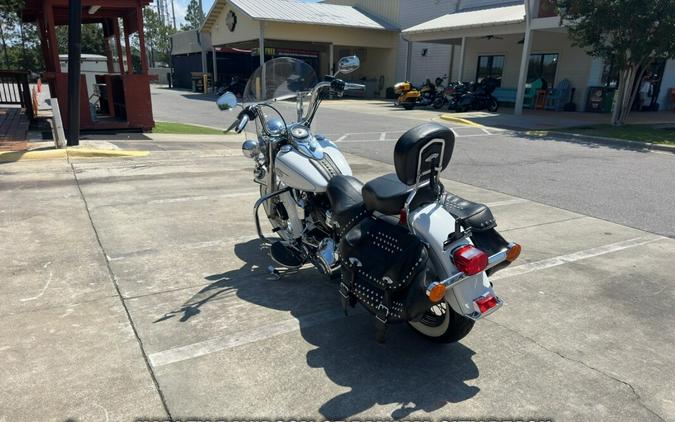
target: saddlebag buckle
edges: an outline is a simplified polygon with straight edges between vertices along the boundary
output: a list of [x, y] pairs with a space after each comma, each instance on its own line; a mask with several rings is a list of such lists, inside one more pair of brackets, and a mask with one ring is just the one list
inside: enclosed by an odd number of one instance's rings
[[[388, 307], [384, 304], [380, 303], [377, 308], [376, 317], [377, 320], [383, 324], [387, 324], [390, 311]], [[384, 312], [380, 312], [383, 308]]]

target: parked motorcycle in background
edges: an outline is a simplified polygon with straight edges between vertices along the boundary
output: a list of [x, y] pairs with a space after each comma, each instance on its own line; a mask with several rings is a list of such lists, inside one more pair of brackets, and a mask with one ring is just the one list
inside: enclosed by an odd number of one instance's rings
[[486, 109], [491, 112], [496, 112], [498, 109], [498, 101], [492, 94], [498, 85], [498, 81], [493, 78], [485, 78], [479, 82], [475, 83], [470, 91], [466, 92], [458, 99], [454, 108], [455, 112], [463, 112], [477, 110], [482, 110]]
[[[228, 130], [244, 131], [250, 121], [255, 123], [255, 137], [245, 141], [241, 148], [245, 156], [253, 160], [254, 182], [260, 185], [260, 196], [253, 208], [258, 236], [268, 245], [271, 258], [284, 268], [296, 269], [311, 262], [324, 276], [340, 276], [338, 292], [345, 312], [359, 303], [375, 316], [376, 340], [383, 341], [389, 323], [407, 322], [418, 333], [436, 342], [455, 342], [466, 336], [477, 321], [497, 310], [503, 303], [495, 292], [488, 276], [512, 263], [520, 254], [520, 246], [506, 241], [495, 229], [495, 219], [486, 205], [471, 202], [445, 191], [439, 175], [449, 164], [454, 148], [454, 134], [448, 127], [433, 123], [423, 124], [409, 130], [397, 141], [394, 151], [395, 172], [363, 183], [353, 176], [348, 162], [332, 140], [311, 132], [311, 125], [322, 100], [332, 95], [341, 96], [346, 90], [363, 90], [363, 85], [348, 83], [336, 77], [341, 73], [350, 73], [359, 67], [359, 58], [352, 56], [340, 59], [337, 73], [318, 83], [312, 67], [299, 60], [290, 58], [272, 59], [252, 74], [244, 91], [245, 104]], [[219, 109], [230, 110], [238, 106], [235, 94], [227, 93], [218, 99]], [[264, 236], [259, 219], [261, 205], [275, 235], [274, 240]], [[297, 121], [287, 121], [281, 112], [294, 99]]]
[[398, 96], [395, 103], [396, 106], [401, 106], [407, 110], [413, 109], [415, 105], [418, 101], [420, 97], [420, 91], [415, 88], [409, 81], [403, 81], [405, 82], [400, 82], [394, 85], [394, 92]]
[[453, 109], [456, 104], [459, 97], [464, 94], [467, 90], [465, 85], [461, 82], [448, 82], [447, 87], [443, 90], [443, 94], [438, 96], [432, 105], [435, 109], [439, 109], [447, 105], [449, 109]]
[[442, 96], [444, 90], [443, 81], [448, 77], [444, 75], [444, 76], [436, 78], [434, 83], [431, 82], [430, 79], [426, 79], [420, 90], [420, 97], [418, 101], [418, 105], [424, 107], [432, 105], [438, 97]]

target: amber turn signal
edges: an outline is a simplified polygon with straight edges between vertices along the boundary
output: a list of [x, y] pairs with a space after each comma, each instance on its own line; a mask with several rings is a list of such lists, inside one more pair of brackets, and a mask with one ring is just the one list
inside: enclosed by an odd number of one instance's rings
[[506, 254], [506, 260], [510, 262], [512, 262], [516, 260], [519, 256], [521, 252], [521, 247], [518, 243], [513, 243], [513, 244], [509, 249]]
[[430, 300], [435, 303], [440, 301], [444, 298], [446, 291], [446, 285], [439, 283], [433, 283], [427, 290], [427, 295]]

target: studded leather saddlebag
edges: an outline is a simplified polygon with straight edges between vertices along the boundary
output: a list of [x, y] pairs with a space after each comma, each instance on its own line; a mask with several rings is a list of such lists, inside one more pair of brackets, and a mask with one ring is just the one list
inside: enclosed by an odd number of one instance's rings
[[[348, 294], [352, 302], [359, 301], [372, 313], [388, 322], [394, 322], [412, 319], [408, 310], [411, 306], [418, 309], [420, 300], [427, 301], [424, 291], [424, 284], [428, 259], [427, 247], [404, 226], [393, 224], [387, 221], [367, 218], [350, 230], [343, 238], [340, 245], [340, 253], [343, 271], [342, 275], [341, 292], [346, 299]], [[430, 306], [430, 303], [424, 303], [421, 308]]]

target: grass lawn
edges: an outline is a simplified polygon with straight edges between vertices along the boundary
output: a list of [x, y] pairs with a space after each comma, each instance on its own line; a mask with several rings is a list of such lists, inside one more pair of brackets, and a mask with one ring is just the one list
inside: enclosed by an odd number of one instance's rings
[[179, 134], [209, 135], [214, 135], [218, 134], [223, 135], [223, 131], [216, 129], [186, 124], [169, 122], [155, 122], [155, 126], [152, 131], [152, 133]]
[[675, 145], [675, 126], [668, 129], [658, 128], [648, 125], [627, 125], [618, 127], [610, 125], [596, 125], [594, 126], [587, 126], [558, 129], [559, 131], [594, 136], [606, 137], [622, 139], [643, 142], [664, 144]]

